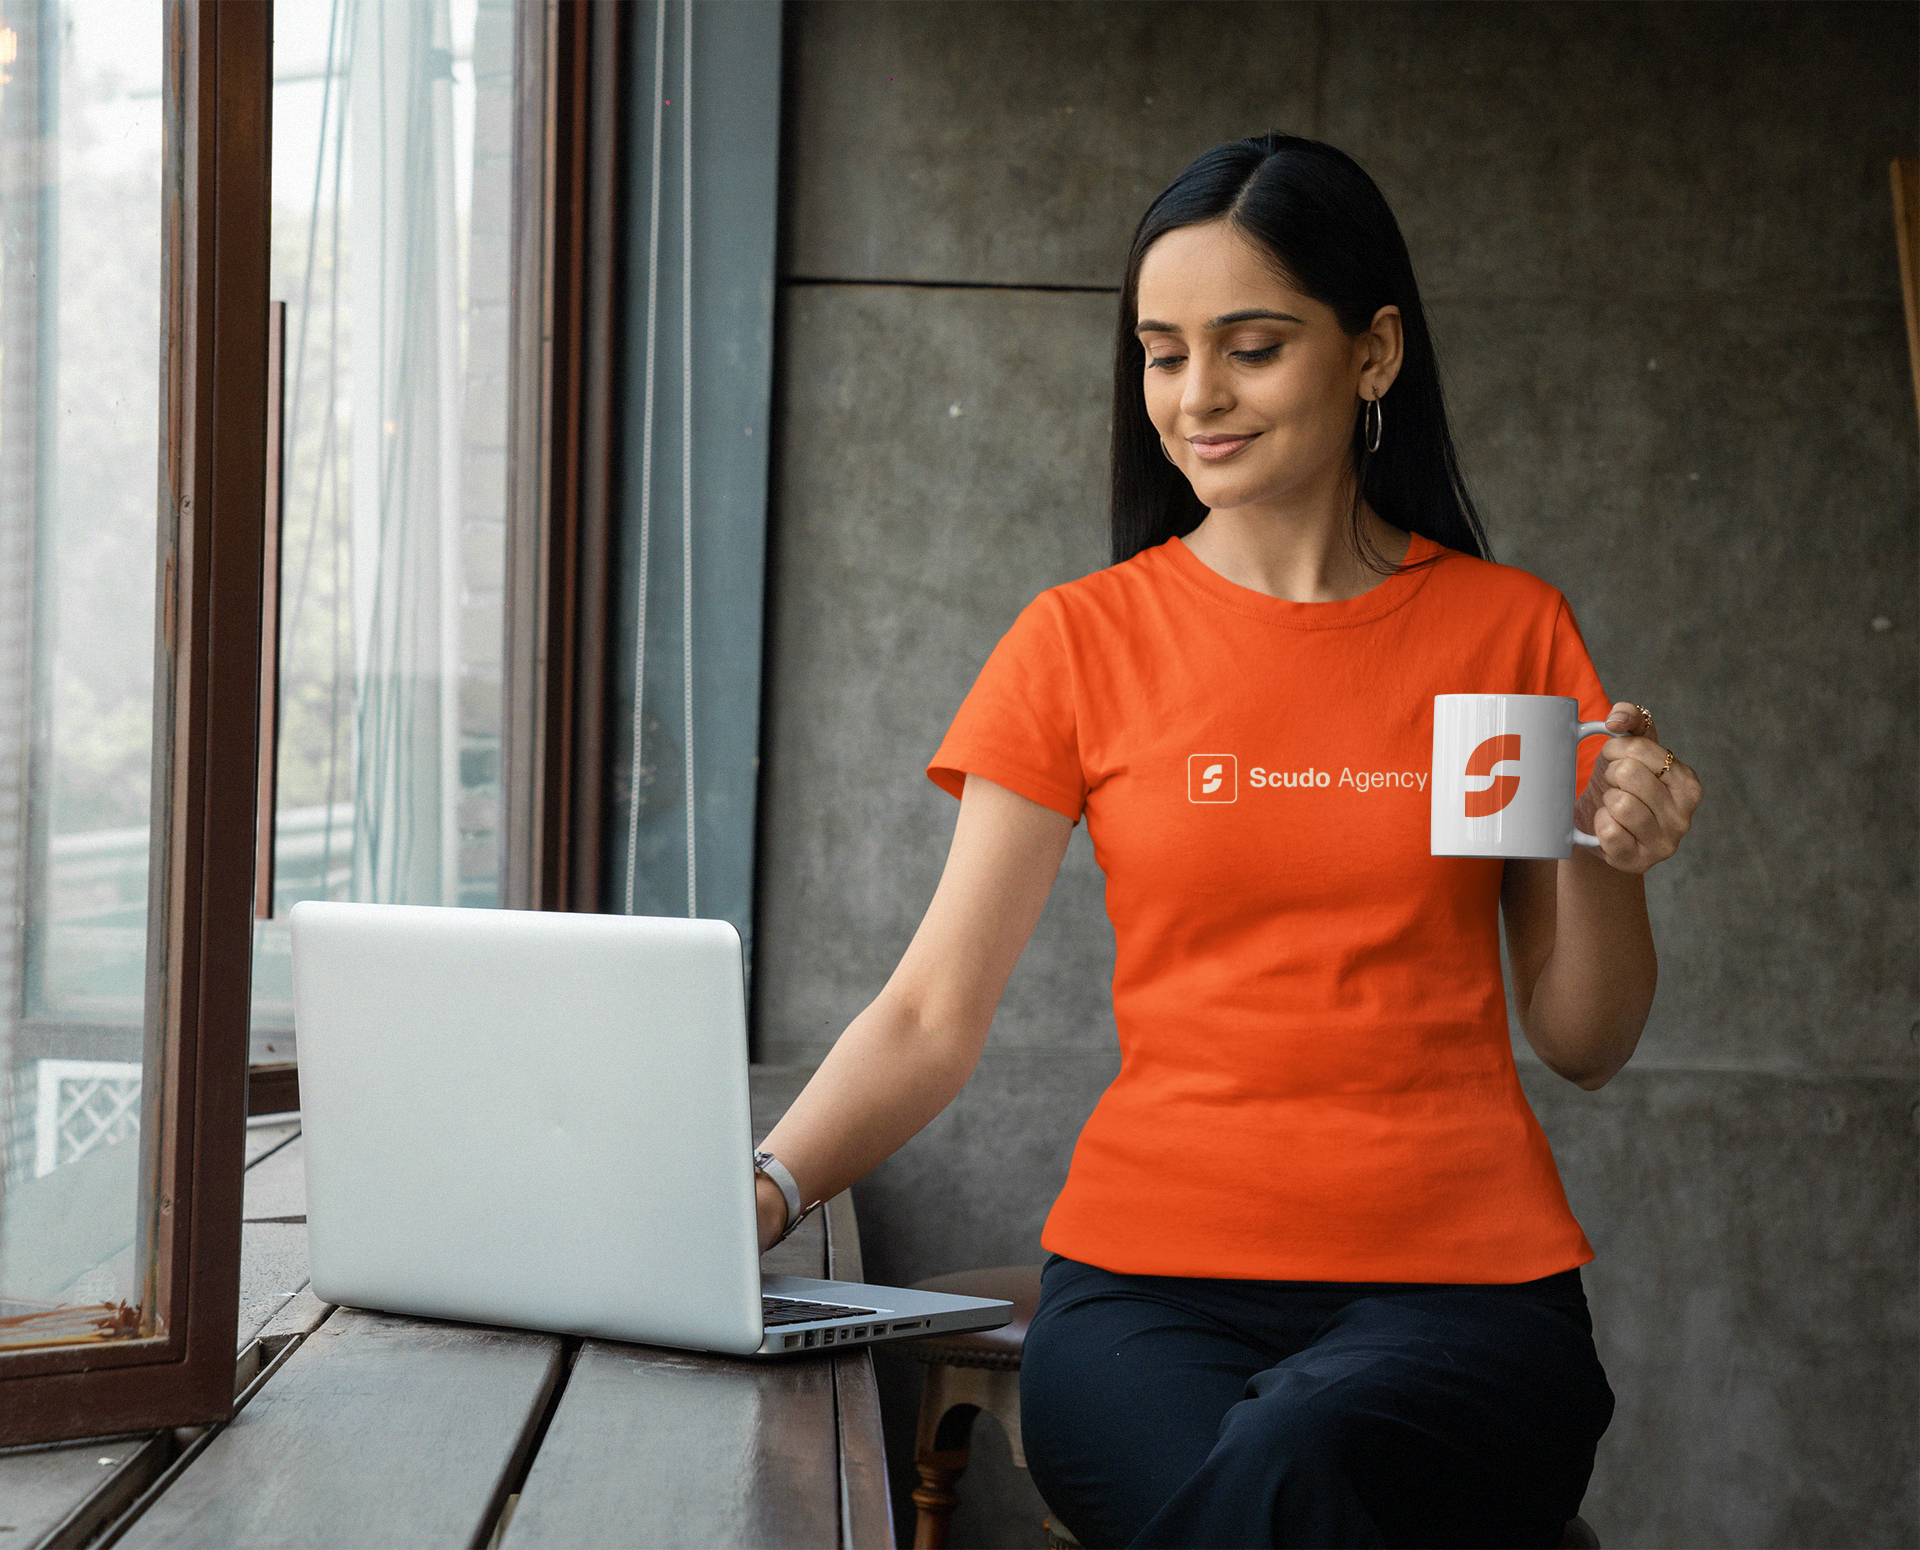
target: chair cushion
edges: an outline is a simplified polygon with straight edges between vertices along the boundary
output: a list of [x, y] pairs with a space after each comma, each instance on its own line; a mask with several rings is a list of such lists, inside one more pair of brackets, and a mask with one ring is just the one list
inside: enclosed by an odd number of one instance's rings
[[915, 1289], [959, 1295], [1007, 1300], [1014, 1305], [1009, 1323], [997, 1329], [941, 1334], [899, 1343], [900, 1348], [923, 1362], [953, 1366], [1018, 1370], [1025, 1336], [1039, 1299], [1041, 1268], [1036, 1265], [985, 1268], [938, 1276], [915, 1283]]

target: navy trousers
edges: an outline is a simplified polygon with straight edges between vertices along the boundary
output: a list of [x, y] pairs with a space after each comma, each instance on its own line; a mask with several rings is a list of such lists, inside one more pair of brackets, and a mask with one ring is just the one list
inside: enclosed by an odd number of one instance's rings
[[1578, 1269], [1514, 1286], [1255, 1281], [1122, 1275], [1052, 1255], [1044, 1265], [1041, 1300], [1025, 1341], [1021, 1370], [1023, 1444], [1033, 1480], [1051, 1509], [1089, 1550], [1099, 1547], [1555, 1546], [1578, 1509], [1615, 1402], [1591, 1340], [1591, 1323]]

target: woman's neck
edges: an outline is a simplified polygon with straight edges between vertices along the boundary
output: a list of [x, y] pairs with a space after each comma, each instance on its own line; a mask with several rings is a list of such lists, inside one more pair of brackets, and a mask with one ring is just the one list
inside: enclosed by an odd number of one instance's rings
[[[1306, 603], [1336, 601], [1359, 596], [1385, 579], [1356, 552], [1348, 509], [1342, 502], [1311, 513], [1283, 513], [1267, 507], [1253, 506], [1213, 510], [1183, 542], [1200, 561], [1228, 581], [1278, 599]], [[1358, 526], [1376, 554], [1397, 565], [1405, 558], [1411, 535], [1388, 524], [1363, 503]]]

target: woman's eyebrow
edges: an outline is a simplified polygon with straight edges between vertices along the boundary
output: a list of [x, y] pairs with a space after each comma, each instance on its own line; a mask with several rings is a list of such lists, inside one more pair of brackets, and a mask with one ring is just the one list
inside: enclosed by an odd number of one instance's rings
[[1249, 308], [1219, 316], [1210, 320], [1204, 325], [1207, 330], [1214, 330], [1241, 322], [1258, 319], [1267, 319], [1297, 323], [1304, 323], [1304, 319], [1294, 315], [1270, 309]]
[[[1255, 319], [1265, 319], [1295, 323], [1304, 323], [1303, 319], [1295, 315], [1269, 309], [1249, 308], [1221, 315], [1207, 321], [1203, 326], [1208, 331]], [[1177, 334], [1181, 332], [1177, 325], [1149, 319], [1141, 319], [1136, 323], [1135, 333], [1140, 334], [1152, 332]]]

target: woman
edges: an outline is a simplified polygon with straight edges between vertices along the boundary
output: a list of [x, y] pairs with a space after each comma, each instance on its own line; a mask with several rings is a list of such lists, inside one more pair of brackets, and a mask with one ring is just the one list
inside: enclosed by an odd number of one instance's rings
[[[1512, 1066], [1499, 957], [1502, 912], [1524, 1034], [1549, 1068], [1592, 1090], [1630, 1056], [1650, 1008], [1656, 969], [1641, 880], [1684, 837], [1701, 788], [1637, 705], [1607, 702], [1563, 598], [1544, 582], [1492, 563], [1453, 456], [1436, 366], [1404, 241], [1377, 188], [1349, 157], [1316, 142], [1270, 134], [1207, 152], [1152, 204], [1135, 236], [1121, 295], [1112, 458], [1114, 566], [1036, 598], [992, 654], [928, 772], [962, 799], [951, 854], [928, 913], [890, 982], [848, 1029], [765, 1144], [811, 1201], [848, 1186], [917, 1132], [964, 1084], [1077, 821], [1086, 817], [1117, 936], [1114, 1002], [1123, 1066], [1085, 1128], [1042, 1239], [1050, 1253], [1022, 1367], [1024, 1448], [1042, 1496], [1086, 1545], [1554, 1545], [1579, 1503], [1614, 1401], [1596, 1357], [1578, 1267], [1592, 1257]], [[1600, 843], [1556, 862], [1433, 858], [1428, 843], [1432, 697], [1451, 691], [1567, 694], [1616, 735], [1585, 747], [1576, 822]], [[782, 1192], [757, 1179], [764, 1243], [787, 1224]]]

